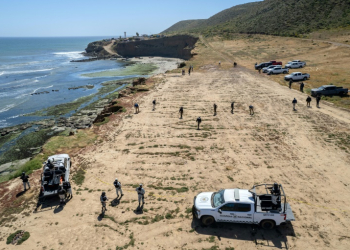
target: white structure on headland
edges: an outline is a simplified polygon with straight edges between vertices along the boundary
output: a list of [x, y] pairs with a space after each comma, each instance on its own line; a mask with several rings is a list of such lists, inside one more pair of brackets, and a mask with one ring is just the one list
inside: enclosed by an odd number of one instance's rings
[[124, 32], [124, 36], [126, 39], [126, 32]]

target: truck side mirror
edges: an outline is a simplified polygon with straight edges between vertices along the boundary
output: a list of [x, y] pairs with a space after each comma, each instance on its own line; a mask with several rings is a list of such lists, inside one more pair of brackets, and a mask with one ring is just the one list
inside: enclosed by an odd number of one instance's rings
[[218, 211], [221, 215], [222, 214], [222, 210], [220, 209], [218, 209]]

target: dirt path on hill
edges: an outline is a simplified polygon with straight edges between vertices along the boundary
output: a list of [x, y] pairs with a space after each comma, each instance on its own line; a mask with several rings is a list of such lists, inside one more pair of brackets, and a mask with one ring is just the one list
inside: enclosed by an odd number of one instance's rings
[[117, 55], [117, 54], [112, 48], [112, 47], [114, 44], [115, 40], [111, 40], [113, 41], [109, 44], [105, 46], [102, 47], [106, 50], [106, 51], [112, 55]]
[[[135, 101], [140, 104], [140, 114], [135, 114], [129, 109], [120, 125], [111, 122], [100, 128], [106, 139], [88, 148], [74, 160], [73, 168], [78, 168], [83, 161], [87, 167], [84, 184], [80, 188], [75, 187], [73, 199], [61, 210], [56, 200], [49, 201], [29, 216], [19, 215], [17, 220], [10, 223], [13, 227], [1, 226], [1, 239], [16, 229], [25, 229], [32, 235], [19, 249], [114, 249], [118, 246], [130, 249], [342, 249], [349, 249], [350, 202], [349, 198], [350, 176], [349, 129], [350, 117], [348, 112], [322, 104], [318, 110], [313, 99], [311, 108], [307, 108], [305, 103], [306, 95], [282, 86], [268, 79], [244, 69], [219, 70], [215, 65], [209, 71], [183, 76], [172, 74], [159, 76], [160, 81], [154, 91]], [[204, 227], [196, 220], [192, 219], [191, 210], [194, 196], [203, 191], [214, 191], [223, 188], [250, 188], [255, 183], [282, 183], [297, 220], [291, 224], [268, 231], [249, 225], [219, 223], [212, 227]], [[146, 202], [142, 215], [135, 211], [137, 206], [135, 186], [143, 182], [146, 192]], [[110, 204], [105, 218], [101, 218], [99, 197], [102, 190], [106, 191]], [[125, 195], [121, 200], [114, 200], [116, 196], [112, 183], [116, 177], [122, 182]], [[201, 130], [197, 131], [195, 121], [198, 116], [202, 117]], [[179, 106], [184, 106], [184, 119], [178, 119]], [[297, 111], [292, 110], [292, 100], [295, 96], [298, 100]], [[248, 107], [251, 103], [255, 108], [255, 115], [250, 117]], [[230, 113], [230, 101], [236, 101], [234, 114]], [[152, 99], [158, 100], [156, 110], [152, 111]], [[214, 101], [218, 106], [217, 116], [213, 116]], [[1, 240], [0, 248], [11, 249]], [[12, 182], [20, 186], [19, 180]]]

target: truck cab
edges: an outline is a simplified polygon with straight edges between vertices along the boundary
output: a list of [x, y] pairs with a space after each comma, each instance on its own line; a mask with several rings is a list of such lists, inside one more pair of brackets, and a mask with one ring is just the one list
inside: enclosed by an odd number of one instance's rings
[[[210, 225], [215, 222], [243, 223], [248, 224], [258, 224], [266, 229], [270, 229], [276, 226], [286, 223], [286, 221], [291, 221], [295, 220], [291, 209], [289, 205], [285, 200], [285, 195], [282, 186], [275, 183], [276, 184], [264, 184], [256, 186], [249, 190], [245, 189], [227, 189], [216, 192], [204, 192], [197, 195], [194, 199], [193, 213], [196, 218], [200, 219], [204, 225]], [[266, 190], [266, 192], [257, 193], [257, 188]]]

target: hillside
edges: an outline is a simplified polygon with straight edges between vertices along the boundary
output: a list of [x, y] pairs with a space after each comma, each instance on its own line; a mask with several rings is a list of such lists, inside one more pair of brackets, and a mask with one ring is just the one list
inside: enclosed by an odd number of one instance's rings
[[162, 32], [163, 33], [180, 33], [184, 32], [195, 33], [212, 34], [230, 32], [267, 34], [288, 36], [308, 33], [316, 30], [350, 26], [350, 0], [291, 0], [287, 1], [273, 0], [266, 0], [264, 1], [251, 3], [240, 5], [224, 10], [213, 16], [204, 20], [192, 20], [179, 22]]

